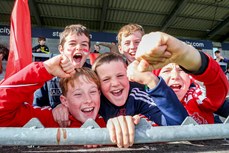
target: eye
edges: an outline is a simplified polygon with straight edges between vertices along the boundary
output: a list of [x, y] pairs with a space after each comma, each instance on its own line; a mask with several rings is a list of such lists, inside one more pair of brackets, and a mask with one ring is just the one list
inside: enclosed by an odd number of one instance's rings
[[165, 69], [167, 70], [163, 70], [162, 73], [168, 73], [172, 70], [169, 69]]
[[75, 93], [74, 96], [78, 97], [82, 95], [81, 93]]
[[109, 78], [104, 78], [106, 79], [102, 79], [102, 82], [106, 82], [109, 81]]
[[117, 76], [118, 78], [125, 77], [123, 76], [125, 75], [121, 74]]
[[88, 45], [88, 43], [83, 43], [82, 46], [87, 47]]
[[97, 90], [93, 90], [89, 92], [92, 94], [96, 94], [97, 92]]
[[131, 43], [129, 42], [125, 42], [124, 45], [129, 45]]
[[69, 43], [69, 46], [75, 46], [75, 43]]
[[137, 44], [138, 44], [141, 42], [139, 41], [134, 42]]

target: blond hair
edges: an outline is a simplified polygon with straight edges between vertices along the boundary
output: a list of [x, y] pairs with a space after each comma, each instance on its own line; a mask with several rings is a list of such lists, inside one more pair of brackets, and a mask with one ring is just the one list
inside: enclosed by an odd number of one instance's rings
[[121, 28], [118, 33], [118, 45], [121, 45], [122, 37], [122, 36], [127, 37], [137, 31], [139, 31], [142, 35], [142, 37], [145, 33], [143, 27], [140, 25], [131, 23], [131, 24], [126, 25]]

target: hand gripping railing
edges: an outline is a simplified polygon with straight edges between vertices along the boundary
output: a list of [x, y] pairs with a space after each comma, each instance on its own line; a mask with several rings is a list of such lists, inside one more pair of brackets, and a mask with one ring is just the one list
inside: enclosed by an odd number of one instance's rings
[[[33, 145], [37, 146], [56, 145], [75, 145], [98, 144], [105, 144], [109, 145], [113, 143], [110, 140], [108, 130], [105, 128], [99, 128], [97, 124], [93, 120], [89, 120], [80, 128], [43, 128], [40, 124], [36, 123], [38, 121], [32, 120], [33, 128], [30, 121], [25, 127], [21, 128], [0, 128], [0, 145]], [[203, 140], [218, 139], [229, 138], [229, 130], [228, 117], [223, 124], [211, 124], [199, 125], [191, 118], [187, 118], [181, 126], [163, 126], [153, 127], [147, 122], [143, 118], [140, 122], [136, 127], [135, 134], [135, 143], [147, 143], [164, 142], [190, 140]]]

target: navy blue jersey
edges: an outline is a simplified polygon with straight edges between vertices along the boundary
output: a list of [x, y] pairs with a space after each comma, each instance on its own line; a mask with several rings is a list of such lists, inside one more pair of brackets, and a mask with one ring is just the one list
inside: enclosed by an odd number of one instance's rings
[[159, 83], [154, 89], [150, 90], [144, 90], [143, 88], [139, 88], [133, 87], [131, 83], [130, 85], [131, 85], [129, 93], [129, 97], [124, 105], [119, 107], [114, 105], [107, 100], [104, 96], [102, 96], [101, 101], [101, 105], [99, 113], [105, 120], [107, 122], [109, 118], [118, 117], [116, 116], [123, 115], [128, 115], [133, 116], [139, 114], [141, 114], [145, 116], [152, 121], [159, 125], [180, 125], [183, 121], [188, 115], [186, 110], [183, 106], [178, 99], [176, 95], [170, 87], [169, 88], [161, 77]]

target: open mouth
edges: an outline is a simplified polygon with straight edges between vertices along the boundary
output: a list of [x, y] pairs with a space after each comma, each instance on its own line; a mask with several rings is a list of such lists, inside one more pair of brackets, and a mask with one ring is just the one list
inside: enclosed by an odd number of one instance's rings
[[82, 54], [80, 53], [76, 53], [73, 57], [73, 58], [76, 63], [80, 63], [82, 59]]
[[123, 90], [124, 89], [121, 89], [112, 91], [111, 90], [111, 94], [115, 96], [120, 96], [122, 94]]
[[170, 88], [171, 88], [175, 91], [177, 91], [181, 89], [181, 85], [177, 84], [173, 84], [175, 85], [171, 85]]
[[130, 55], [134, 57], [136, 53], [134, 52], [129, 53]]
[[89, 113], [93, 112], [95, 108], [93, 107], [87, 107], [89, 108], [84, 108], [80, 110], [85, 113]]

